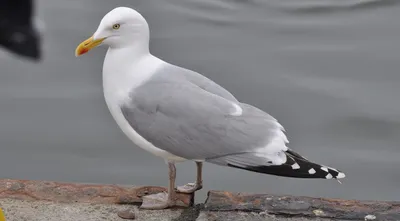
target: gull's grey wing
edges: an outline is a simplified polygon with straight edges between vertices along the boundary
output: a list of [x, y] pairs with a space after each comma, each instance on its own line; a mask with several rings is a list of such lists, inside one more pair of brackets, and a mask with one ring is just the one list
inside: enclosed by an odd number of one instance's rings
[[[286, 138], [282, 133], [280, 124], [272, 117], [266, 113], [250, 105], [238, 103], [242, 109], [242, 113], [239, 117], [231, 114], [236, 111], [233, 102], [203, 89], [184, 78], [176, 78], [163, 72], [155, 76], [147, 82], [134, 90], [129, 99], [121, 108], [125, 117], [132, 127], [143, 137], [157, 147], [178, 156], [188, 159], [210, 159], [224, 156], [250, 152], [257, 152], [266, 156], [271, 155], [275, 156], [287, 148], [284, 144]], [[271, 159], [271, 161], [280, 159]]]

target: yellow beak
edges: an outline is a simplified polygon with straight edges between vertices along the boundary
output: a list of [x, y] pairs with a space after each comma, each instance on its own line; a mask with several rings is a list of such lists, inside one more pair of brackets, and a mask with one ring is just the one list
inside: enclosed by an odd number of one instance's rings
[[78, 45], [75, 51], [75, 56], [77, 57], [82, 55], [86, 53], [90, 50], [96, 47], [101, 44], [104, 40], [105, 38], [100, 39], [96, 40], [93, 39], [93, 36], [84, 41]]

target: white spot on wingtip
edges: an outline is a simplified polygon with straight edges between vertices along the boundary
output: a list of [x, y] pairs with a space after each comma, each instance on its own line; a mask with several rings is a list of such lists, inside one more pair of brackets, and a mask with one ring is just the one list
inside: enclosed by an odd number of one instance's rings
[[332, 179], [333, 177], [329, 172], [327, 176], [326, 174], [326, 179]]
[[235, 109], [236, 110], [232, 113], [230, 114], [233, 116], [241, 116], [243, 112], [242, 108], [237, 104], [236, 103], [232, 103]]
[[314, 168], [312, 168], [307, 172], [310, 174], [315, 174], [316, 172]]
[[329, 169], [334, 170], [332, 171], [340, 172], [336, 169], [331, 167], [325, 166], [326, 167]]
[[292, 165], [292, 169], [300, 169], [300, 165], [297, 163], [296, 163]]
[[322, 170], [326, 172], [328, 172], [328, 168], [326, 167], [321, 167], [321, 171]]
[[347, 177], [346, 176], [344, 173], [340, 172], [339, 172], [336, 178], [339, 179]]

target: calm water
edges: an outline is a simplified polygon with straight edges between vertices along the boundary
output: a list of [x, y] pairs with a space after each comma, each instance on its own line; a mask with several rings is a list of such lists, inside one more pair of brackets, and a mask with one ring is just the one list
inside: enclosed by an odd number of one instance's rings
[[[348, 176], [341, 185], [334, 181], [280, 178], [206, 164], [204, 178], [205, 188], [198, 197], [204, 198], [208, 189], [349, 198], [387, 200], [400, 200], [400, 159], [400, 43], [400, 1], [395, 0], [160, 0], [154, 1], [38, 0], [37, 15], [45, 21], [45, 60], [39, 65], [20, 60], [2, 51], [0, 55], [0, 178], [10, 178], [147, 185], [167, 185], [167, 168], [162, 160], [132, 145], [111, 118], [103, 100], [101, 84], [101, 70], [106, 48], [99, 48], [78, 59], [74, 57], [75, 46], [94, 32], [102, 16], [113, 8], [122, 5], [137, 8], [148, 20], [151, 31], [151, 49], [154, 54], [170, 62], [201, 72], [233, 92], [239, 100], [255, 105], [276, 117], [286, 128], [291, 147], [315, 161], [342, 169]], [[178, 165], [178, 183], [194, 182], [195, 164], [188, 162]]]

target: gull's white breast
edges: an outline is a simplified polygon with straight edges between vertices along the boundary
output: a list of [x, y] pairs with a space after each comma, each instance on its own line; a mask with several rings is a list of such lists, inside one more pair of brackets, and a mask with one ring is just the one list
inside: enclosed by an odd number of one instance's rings
[[103, 87], [105, 100], [111, 114], [118, 125], [128, 138], [135, 144], [141, 148], [155, 155], [163, 158], [167, 160], [178, 161], [182, 161], [186, 160], [154, 146], [153, 144], [149, 142], [134, 130], [124, 116], [121, 110], [120, 105], [127, 101], [129, 98], [129, 94], [134, 88], [139, 86], [152, 76], [153, 73], [165, 63], [163, 61], [151, 55], [142, 56], [141, 58], [131, 62], [122, 62], [117, 58], [121, 57], [113, 53], [113, 51], [109, 49], [105, 58], [103, 68]]

